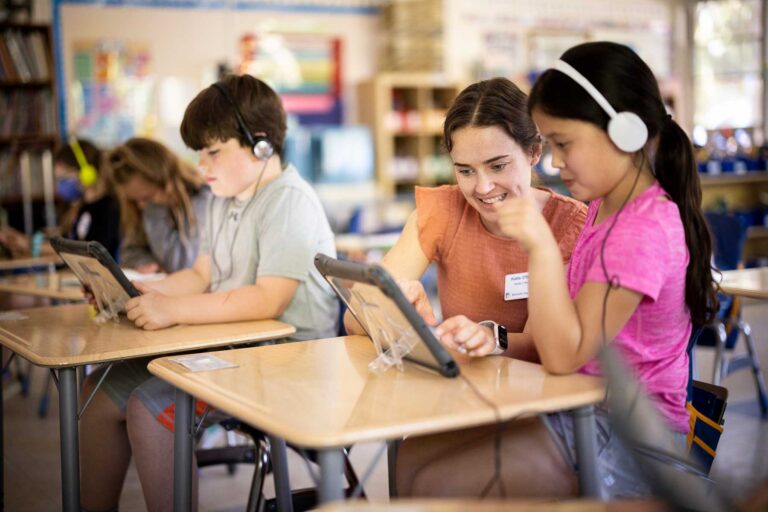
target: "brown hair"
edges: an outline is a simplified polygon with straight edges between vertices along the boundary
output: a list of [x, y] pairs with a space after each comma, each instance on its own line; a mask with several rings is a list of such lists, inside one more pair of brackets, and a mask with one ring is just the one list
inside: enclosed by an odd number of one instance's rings
[[505, 78], [494, 78], [470, 85], [462, 91], [454, 101], [447, 113], [444, 125], [443, 137], [445, 146], [449, 152], [453, 149], [452, 135], [455, 131], [468, 126], [488, 127], [499, 126], [528, 154], [533, 155], [541, 144], [541, 137], [527, 110], [527, 96], [512, 82]]
[[[161, 143], [145, 138], [133, 138], [109, 152], [105, 161], [106, 174], [115, 185], [120, 186], [137, 177], [151, 185], [160, 189], [175, 199], [169, 206], [181, 239], [185, 243], [197, 227], [195, 215], [190, 197], [204, 185], [203, 177], [190, 165], [180, 159], [170, 150]], [[141, 212], [136, 204], [118, 193], [121, 205], [121, 221], [125, 238], [135, 243], [146, 243], [144, 230], [141, 224]]]
[[[272, 144], [276, 154], [282, 155], [286, 131], [286, 115], [280, 98], [266, 83], [250, 75], [230, 75], [218, 82], [230, 95], [251, 135], [263, 132]], [[214, 141], [225, 141], [235, 137], [243, 147], [251, 147], [248, 139], [241, 129], [233, 106], [223, 93], [212, 85], [200, 92], [187, 107], [180, 129], [182, 138], [186, 145], [195, 150], [201, 150]]]

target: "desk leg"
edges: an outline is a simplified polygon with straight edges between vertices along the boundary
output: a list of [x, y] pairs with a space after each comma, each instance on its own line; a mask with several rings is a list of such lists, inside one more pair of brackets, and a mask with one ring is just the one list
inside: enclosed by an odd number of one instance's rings
[[277, 436], [269, 435], [270, 449], [270, 455], [275, 486], [275, 491], [278, 511], [283, 512], [292, 512], [293, 508], [287, 457], [287, 450], [285, 440]]
[[175, 392], [174, 445], [174, 512], [186, 512], [191, 510], [192, 478], [193, 422], [193, 397], [177, 388]]
[[60, 432], [61, 454], [61, 470], [63, 497], [63, 511], [80, 512], [79, 439], [78, 433], [77, 374], [77, 369], [71, 367], [58, 369], [59, 381]]
[[396, 463], [398, 451], [401, 440], [397, 439], [395, 440], [387, 441], [387, 449], [388, 473], [389, 495], [390, 498], [397, 498], [396, 479]]
[[2, 354], [3, 350], [0, 350], [0, 512], [4, 511], [4, 455], [4, 412], [2, 376], [3, 375]]
[[581, 496], [600, 499], [601, 495], [601, 490], [597, 460], [597, 438], [596, 425], [593, 406], [586, 406], [574, 410], [574, 430], [580, 488]]
[[343, 486], [342, 479], [344, 462], [342, 449], [327, 449], [318, 451], [320, 470], [321, 471], [320, 478], [319, 501], [322, 504], [334, 501], [339, 501], [343, 499]]

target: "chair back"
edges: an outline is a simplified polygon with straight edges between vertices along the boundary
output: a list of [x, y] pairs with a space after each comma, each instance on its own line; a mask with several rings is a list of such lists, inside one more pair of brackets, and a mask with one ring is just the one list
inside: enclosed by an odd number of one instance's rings
[[720, 270], [733, 270], [738, 268], [743, 259], [743, 254], [747, 236], [747, 226], [744, 220], [734, 214], [708, 211], [704, 214], [713, 236], [715, 265]]

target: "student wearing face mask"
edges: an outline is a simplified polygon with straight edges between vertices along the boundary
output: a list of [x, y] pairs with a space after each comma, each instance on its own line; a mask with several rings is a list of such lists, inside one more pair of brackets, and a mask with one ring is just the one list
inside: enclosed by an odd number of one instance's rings
[[[60, 233], [64, 236], [72, 239], [86, 241], [96, 241], [102, 244], [114, 258], [118, 260], [120, 241], [120, 218], [119, 205], [108, 184], [99, 171], [102, 160], [102, 151], [90, 141], [72, 137], [68, 144], [59, 148], [54, 155], [54, 172], [57, 196], [67, 204], [65, 213], [61, 216]], [[0, 242], [9, 247], [14, 257], [23, 257], [33, 255], [33, 245], [29, 237], [9, 227], [0, 229]], [[40, 249], [40, 255], [53, 254], [52, 247], [44, 243]]]

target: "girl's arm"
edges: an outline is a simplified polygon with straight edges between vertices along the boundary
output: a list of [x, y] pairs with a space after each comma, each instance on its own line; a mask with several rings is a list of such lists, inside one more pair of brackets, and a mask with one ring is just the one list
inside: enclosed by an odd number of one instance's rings
[[506, 235], [516, 238], [529, 253], [529, 293], [528, 304], [529, 312], [528, 325], [543, 366], [552, 373], [570, 373], [581, 367], [595, 356], [602, 342], [602, 323], [604, 304], [606, 312], [605, 332], [607, 340], [612, 340], [624, 326], [639, 305], [642, 295], [625, 288], [611, 289], [605, 302], [608, 283], [586, 282], [573, 302], [569, 296], [561, 254], [555, 239], [546, 221], [530, 198], [525, 197], [510, 201], [498, 209], [500, 225]]
[[[402, 232], [395, 245], [390, 249], [382, 260], [381, 264], [398, 282], [406, 296], [414, 305], [419, 312], [428, 320], [434, 316], [426, 294], [418, 281], [429, 266], [429, 261], [421, 248], [418, 237], [418, 210], [414, 210], [409, 217]], [[344, 324], [348, 334], [364, 334], [364, 331], [348, 310], [344, 315]]]
[[[594, 358], [603, 342], [602, 337], [603, 309], [609, 284], [589, 281], [583, 285], [574, 302], [570, 298], [566, 284], [560, 253], [552, 237], [553, 243], [541, 246], [529, 254], [529, 325], [537, 351], [544, 367], [552, 373], [571, 373]], [[625, 288], [610, 289], [606, 303], [605, 334], [608, 341], [612, 340], [621, 330], [639, 305], [642, 295]]]

